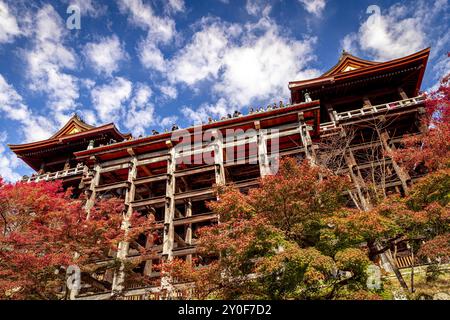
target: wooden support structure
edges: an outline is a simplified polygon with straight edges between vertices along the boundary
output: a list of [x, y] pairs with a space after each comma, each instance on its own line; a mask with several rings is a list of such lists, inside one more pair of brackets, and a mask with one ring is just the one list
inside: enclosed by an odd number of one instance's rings
[[355, 186], [359, 200], [360, 204], [360, 208], [365, 211], [369, 211], [372, 207], [371, 203], [369, 199], [366, 195], [366, 191], [367, 189], [365, 185], [364, 179], [362, 177], [357, 165], [355, 158], [351, 149], [349, 149], [344, 155], [345, 160], [354, 186]]
[[[323, 142], [336, 137], [349, 140], [339, 157], [336, 174], [349, 175], [354, 185], [348, 193], [361, 210], [371, 210], [371, 181], [376, 191], [383, 189], [384, 193], [398, 190], [407, 195], [413, 179], [393, 158], [396, 143], [406, 134], [422, 134], [428, 129], [425, 122], [421, 121], [425, 114], [425, 98], [418, 93], [429, 54], [428, 49], [406, 57], [382, 63], [367, 61], [345, 53], [334, 67], [319, 78], [292, 82], [288, 85], [291, 92], [291, 105], [209, 123], [203, 127], [196, 126], [185, 129], [190, 139], [197, 142], [194, 146], [171, 139], [171, 132], [134, 139], [129, 135], [121, 134], [113, 124], [97, 127], [90, 126], [75, 116], [49, 140], [27, 144], [11, 146], [12, 150], [37, 172], [31, 177], [24, 177], [24, 181], [63, 180], [65, 188], [79, 184], [78, 193], [85, 192], [87, 216], [100, 195], [119, 193], [125, 205], [122, 228], [127, 231], [133, 210], [146, 214], [150, 211], [159, 217], [150, 231], [162, 236], [161, 242], [148, 233], [145, 238], [133, 243], [121, 242], [116, 255], [121, 264], [116, 272], [107, 271], [103, 278], [112, 285], [112, 292], [96, 294], [95, 298], [111, 298], [111, 294], [120, 293], [127, 297], [143, 293], [145, 289], [125, 289], [124, 261], [139, 262], [145, 261], [142, 274], [151, 277], [155, 276], [153, 264], [156, 260], [171, 260], [176, 256], [191, 261], [196, 251], [193, 230], [200, 224], [220, 222], [220, 217], [213, 213], [205, 212], [205, 206], [199, 202], [214, 199], [214, 185], [225, 185], [232, 183], [243, 192], [258, 185], [259, 178], [275, 173], [273, 166], [277, 156], [302, 156], [315, 165], [320, 165], [318, 155]], [[169, 276], [162, 280], [162, 289], [170, 289], [177, 286]], [[207, 142], [196, 140], [211, 130], [215, 139]], [[371, 124], [381, 122], [385, 125], [378, 137], [379, 128], [370, 128]], [[203, 157], [212, 151], [214, 155], [213, 163], [207, 163]], [[385, 170], [389, 178], [373, 178], [374, 174]], [[202, 164], [184, 163], [184, 160], [202, 158]], [[385, 264], [392, 260], [388, 251], [381, 258]], [[248, 155], [237, 155], [240, 150], [249, 151]], [[147, 289], [153, 292], [161, 291], [161, 287]], [[143, 247], [147, 250], [145, 254], [136, 254]], [[254, 154], [249, 150], [256, 146], [258, 151]], [[380, 148], [386, 152], [378, 154]], [[76, 162], [76, 167], [70, 168]]]
[[387, 131], [386, 130], [381, 133], [381, 134], [380, 138], [382, 142], [384, 148], [391, 159], [393, 167], [402, 184], [403, 192], [406, 194], [408, 194], [411, 182], [411, 178], [409, 174], [401, 167], [398, 164], [393, 157], [394, 149], [395, 151], [395, 146], [393, 145], [391, 146], [389, 142], [389, 135]]

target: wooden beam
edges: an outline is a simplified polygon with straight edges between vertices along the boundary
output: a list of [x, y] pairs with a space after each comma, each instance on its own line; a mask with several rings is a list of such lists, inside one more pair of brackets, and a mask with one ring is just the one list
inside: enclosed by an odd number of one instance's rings
[[[184, 218], [176, 219], [174, 221], [174, 226], [191, 225], [195, 223], [199, 223], [201, 222], [217, 220], [218, 219], [218, 215], [214, 213], [209, 213], [193, 215], [192, 216], [192, 212], [191, 215]], [[192, 238], [191, 237], [190, 240], [185, 240], [191, 242]]]
[[171, 157], [168, 155], [165, 155], [157, 157], [143, 159], [138, 161], [138, 166], [146, 165], [154, 163], [168, 160]]
[[132, 165], [132, 164], [128, 162], [129, 163], [125, 163], [117, 165], [106, 167], [101, 167], [100, 171], [102, 172], [100, 173], [106, 173], [115, 171], [123, 169], [129, 169]]
[[194, 174], [201, 173], [213, 170], [215, 169], [215, 166], [213, 165], [207, 165], [205, 166], [198, 167], [187, 169], [186, 169], [175, 172], [175, 177], [181, 177]]
[[101, 192], [105, 191], [110, 190], [121, 188], [127, 188], [131, 185], [130, 184], [128, 181], [124, 181], [122, 182], [112, 183], [110, 184], [97, 186], [95, 189], [96, 192]]
[[147, 199], [136, 201], [131, 202], [131, 205], [134, 209], [145, 206], [152, 206], [156, 204], [160, 204], [165, 203], [166, 199], [166, 196], [160, 196], [158, 197]]
[[169, 175], [165, 174], [161, 174], [159, 175], [150, 176], [148, 177], [138, 178], [134, 181], [135, 185], [140, 185], [155, 182], [159, 181], [163, 181], [167, 179]]
[[204, 196], [211, 196], [215, 193], [214, 192], [211, 186], [208, 188], [201, 189], [195, 190], [190, 190], [186, 192], [175, 194], [174, 199], [177, 200], [182, 200], [190, 198], [196, 198]]

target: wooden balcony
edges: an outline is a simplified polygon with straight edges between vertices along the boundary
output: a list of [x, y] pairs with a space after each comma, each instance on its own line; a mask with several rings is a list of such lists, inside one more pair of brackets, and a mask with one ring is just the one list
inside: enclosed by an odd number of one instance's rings
[[81, 163], [74, 168], [70, 168], [68, 169], [55, 172], [52, 172], [39, 175], [35, 175], [30, 177], [26, 177], [26, 176], [21, 180], [24, 182], [28, 182], [51, 181], [59, 179], [63, 179], [67, 177], [72, 177], [80, 175], [80, 177], [83, 173], [83, 169], [84, 167]]
[[342, 112], [335, 114], [337, 120], [339, 121], [348, 120], [354, 118], [358, 118], [369, 115], [375, 115], [391, 113], [395, 113], [402, 112], [417, 106], [418, 105], [423, 104], [425, 100], [425, 96], [419, 96], [414, 98], [410, 98], [402, 100], [373, 106], [369, 106], [359, 109]]

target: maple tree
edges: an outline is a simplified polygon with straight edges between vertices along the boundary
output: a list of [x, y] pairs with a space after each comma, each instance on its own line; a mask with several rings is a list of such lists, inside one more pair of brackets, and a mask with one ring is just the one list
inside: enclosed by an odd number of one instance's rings
[[198, 251], [201, 256], [221, 257], [209, 264], [198, 267], [198, 263], [191, 266], [183, 261], [170, 262], [167, 267], [179, 280], [196, 282], [197, 296], [202, 298], [249, 299], [263, 298], [270, 299], [302, 299], [347, 298], [356, 293], [376, 299], [378, 293], [369, 291], [366, 286], [367, 276], [365, 271], [370, 262], [365, 251], [357, 247], [346, 247], [329, 254], [321, 250], [321, 229], [328, 228], [326, 218], [331, 217], [333, 212], [345, 204], [343, 192], [348, 186], [348, 180], [334, 175], [330, 172], [306, 162], [299, 163], [294, 159], [287, 158], [281, 161], [278, 174], [261, 179], [259, 188], [251, 189], [248, 194], [244, 194], [234, 187], [218, 187], [219, 200], [208, 203], [212, 211], [220, 215], [220, 224], [201, 228], [198, 233]]
[[422, 165], [429, 171], [433, 171], [444, 168], [450, 167], [450, 139], [447, 138], [450, 136], [450, 73], [441, 80], [439, 87], [435, 90], [427, 94], [425, 105], [426, 114], [422, 119], [422, 125], [429, 130], [427, 133], [422, 135], [403, 138], [403, 148], [399, 149], [395, 152], [394, 156], [400, 163], [408, 168], [416, 168]]
[[126, 233], [121, 229], [123, 205], [116, 199], [98, 201], [90, 211], [88, 220], [82, 199], [72, 199], [70, 190], [64, 192], [60, 182], [16, 183], [5, 183], [0, 181], [0, 299], [60, 299], [64, 297], [66, 278], [66, 268], [70, 265], [77, 265], [81, 270], [82, 281], [89, 280], [95, 285], [104, 285], [90, 276], [99, 267], [91, 262], [101, 260], [111, 260], [107, 267], [114, 269], [118, 264], [110, 254], [110, 250], [115, 250], [120, 241], [131, 239], [148, 227], [149, 219], [133, 216], [133, 227]]

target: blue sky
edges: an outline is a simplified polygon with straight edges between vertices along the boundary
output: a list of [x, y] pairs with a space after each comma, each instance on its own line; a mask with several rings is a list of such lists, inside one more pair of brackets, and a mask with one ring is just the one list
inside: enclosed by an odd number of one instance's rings
[[[113, 122], [124, 132], [146, 135], [153, 129], [163, 131], [175, 122], [184, 127], [206, 120], [208, 116], [218, 117], [238, 109], [246, 112], [249, 106], [258, 106], [289, 99], [288, 82], [317, 76], [335, 64], [343, 48], [362, 58], [384, 61], [400, 57], [431, 46], [432, 52], [423, 87], [428, 89], [434, 86], [442, 76], [450, 71], [449, 46], [449, 0], [386, 1], [364, 0], [353, 1], [321, 0], [210, 0], [206, 1], [170, 0], [43, 0], [39, 1], [17, 0], [0, 0], [0, 175], [11, 181], [31, 171], [8, 150], [7, 145], [45, 139], [62, 126], [73, 113], [78, 112], [86, 122], [96, 125]], [[80, 29], [67, 29], [67, 7], [72, 4], [80, 8]]]

